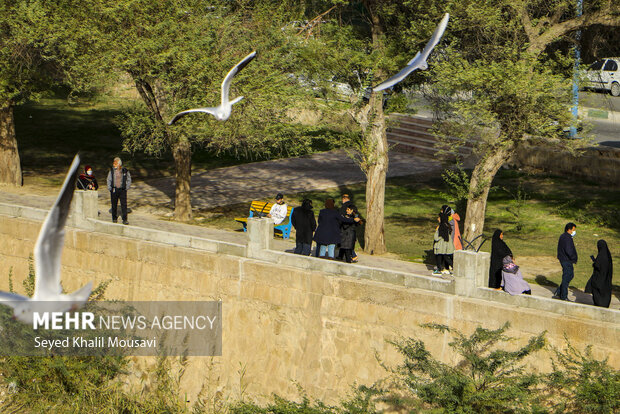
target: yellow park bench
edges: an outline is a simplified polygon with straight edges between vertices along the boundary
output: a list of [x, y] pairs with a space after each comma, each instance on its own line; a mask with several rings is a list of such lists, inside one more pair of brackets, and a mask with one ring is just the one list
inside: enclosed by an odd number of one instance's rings
[[[273, 205], [271, 202], [257, 201], [256, 200], [251, 202], [250, 209], [248, 217], [235, 218], [235, 220], [243, 225], [244, 232], [247, 231], [247, 219], [250, 217], [266, 217]], [[290, 206], [287, 206], [287, 216], [282, 223], [274, 226], [274, 231], [281, 233], [283, 239], [289, 239], [292, 226], [291, 220], [292, 212], [294, 208]]]

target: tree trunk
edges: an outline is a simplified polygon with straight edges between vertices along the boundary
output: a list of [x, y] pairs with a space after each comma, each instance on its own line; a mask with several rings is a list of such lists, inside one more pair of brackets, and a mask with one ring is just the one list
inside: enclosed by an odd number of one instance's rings
[[13, 111], [13, 105], [9, 102], [0, 108], [0, 183], [4, 183], [19, 186], [23, 185], [22, 173], [16, 138]]
[[179, 221], [189, 221], [192, 217], [191, 197], [190, 192], [191, 170], [191, 144], [186, 140], [182, 140], [173, 145], [172, 151], [175, 164], [176, 178], [175, 201], [175, 209], [174, 211], [175, 219]]
[[384, 212], [385, 184], [388, 165], [387, 143], [385, 119], [382, 106], [382, 92], [371, 94], [369, 120], [371, 124], [371, 129], [367, 137], [368, 160], [366, 164], [367, 168], [365, 172], [367, 176], [366, 191], [366, 208], [367, 212], [364, 241], [365, 241], [364, 251], [371, 254], [382, 254], [386, 252], [384, 229]]
[[[498, 170], [509, 158], [515, 148], [515, 144], [511, 141], [502, 143], [501, 147], [490, 150], [487, 156], [478, 162], [473, 171], [470, 182], [465, 224], [462, 237], [466, 240], [471, 242], [477, 236], [483, 233], [487, 200], [493, 179]], [[466, 243], [462, 243], [464, 248], [466, 247]], [[474, 244], [478, 246], [479, 242]]]
[[[388, 166], [388, 147], [386, 135], [386, 124], [383, 109], [383, 92], [372, 92], [370, 100], [366, 128], [370, 129], [367, 133], [365, 147], [364, 171], [367, 177], [366, 190], [366, 207], [367, 213], [364, 240], [364, 251], [371, 254], [382, 254], [387, 251], [385, 242], [384, 225], [384, 214], [385, 184]], [[383, 27], [376, 9], [379, 2], [375, 1], [364, 1], [365, 6], [369, 14], [371, 23], [372, 47], [375, 52], [385, 54], [384, 35]], [[382, 80], [383, 76], [381, 70], [377, 69], [374, 76], [377, 81]]]

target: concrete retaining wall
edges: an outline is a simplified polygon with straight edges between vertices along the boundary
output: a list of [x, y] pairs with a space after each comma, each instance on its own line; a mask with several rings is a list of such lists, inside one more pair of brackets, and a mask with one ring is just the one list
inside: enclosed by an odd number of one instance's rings
[[571, 177], [577, 176], [620, 187], [620, 149], [602, 146], [588, 148], [581, 154], [576, 156], [562, 150], [558, 152], [557, 148], [540, 146], [534, 147], [521, 145], [509, 164], [522, 168], [540, 170], [551, 173]]
[[[131, 300], [223, 300], [223, 357], [191, 357], [184, 371], [180, 385], [192, 401], [199, 396], [206, 399], [248, 397], [261, 401], [274, 393], [291, 398], [298, 398], [297, 383], [311, 396], [334, 402], [350, 391], [351, 384], [369, 384], [387, 375], [374, 356], [376, 352], [387, 364], [396, 364], [400, 358], [386, 341], [406, 337], [422, 338], [434, 355], [445, 361], [453, 360], [448, 335], [430, 332], [418, 325], [430, 322], [449, 325], [468, 333], [480, 325], [492, 329], [510, 321], [512, 334], [518, 338], [515, 347], [545, 329], [550, 344], [562, 346], [566, 333], [574, 345], [581, 347], [592, 343], [597, 357], [608, 357], [613, 366], [620, 367], [620, 312], [532, 297], [513, 297], [480, 287], [488, 268], [488, 253], [459, 252], [455, 257], [455, 281], [389, 271], [358, 265], [337, 263], [270, 250], [272, 227], [265, 219], [249, 220], [247, 246], [100, 222], [79, 211], [71, 217], [72, 228], [68, 228], [62, 262], [62, 283], [69, 292], [91, 280], [98, 282], [113, 279], [107, 291], [108, 298]], [[28, 261], [45, 211], [0, 204], [0, 289], [6, 290], [9, 267], [13, 268], [16, 288], [27, 273]], [[534, 369], [549, 369], [548, 355], [541, 353], [530, 361]], [[153, 359], [135, 359], [136, 368], [148, 365]], [[81, 198], [90, 196], [76, 193], [76, 207]]]

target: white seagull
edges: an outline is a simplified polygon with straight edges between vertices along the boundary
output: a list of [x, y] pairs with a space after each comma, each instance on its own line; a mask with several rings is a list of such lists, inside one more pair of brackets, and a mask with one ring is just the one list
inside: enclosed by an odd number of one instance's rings
[[431, 38], [427, 43], [422, 52], [418, 52], [412, 60], [402, 70], [392, 77], [373, 88], [374, 93], [391, 87], [398, 83], [408, 76], [412, 72], [418, 69], [424, 70], [428, 68], [427, 59], [429, 55], [440, 40], [447, 26], [450, 14], [446, 13], [434, 32]]
[[171, 125], [175, 123], [178, 119], [190, 113], [201, 112], [208, 113], [214, 116], [218, 121], [224, 121], [228, 119], [231, 113], [232, 105], [237, 103], [243, 99], [243, 95], [229, 102], [229, 95], [230, 85], [235, 75], [243, 69], [256, 55], [256, 51], [253, 51], [230, 70], [224, 79], [221, 86], [221, 105], [217, 107], [208, 107], [191, 109], [177, 113], [168, 124]]
[[34, 248], [35, 280], [34, 295], [30, 298], [13, 293], [5, 292], [0, 292], [0, 302], [13, 308], [15, 318], [25, 323], [32, 324], [34, 312], [65, 312], [76, 309], [86, 302], [92, 289], [92, 281], [71, 294], [63, 294], [60, 282], [61, 256], [65, 234], [64, 227], [68, 216], [74, 189], [76, 185], [77, 170], [80, 163], [80, 158], [77, 154], [72, 163], [59, 195], [56, 201], [47, 215], [40, 232]]

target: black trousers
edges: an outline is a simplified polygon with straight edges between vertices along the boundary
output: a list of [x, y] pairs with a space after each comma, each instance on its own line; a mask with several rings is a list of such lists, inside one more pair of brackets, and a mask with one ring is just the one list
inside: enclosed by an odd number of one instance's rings
[[117, 208], [118, 202], [120, 199], [121, 209], [121, 216], [123, 221], [127, 221], [127, 190], [121, 189], [113, 188], [111, 194], [111, 202], [112, 218], [115, 222], [118, 217]]
[[436, 261], [438, 270], [440, 271], [444, 269], [448, 269], [449, 267], [453, 267], [453, 255], [451, 254], [436, 254]]
[[347, 263], [351, 263], [352, 261], [352, 255], [353, 249], [345, 249], [341, 248], [339, 252], [339, 257], [344, 257], [344, 258]]

